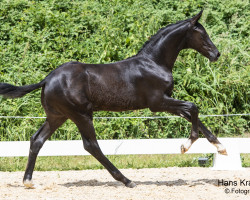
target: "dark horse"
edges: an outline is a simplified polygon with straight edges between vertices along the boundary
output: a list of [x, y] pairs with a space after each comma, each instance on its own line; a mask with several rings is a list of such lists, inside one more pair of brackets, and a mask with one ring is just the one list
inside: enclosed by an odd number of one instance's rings
[[204, 28], [198, 21], [202, 14], [202, 11], [192, 18], [169, 25], [159, 30], [149, 41], [145, 43], [142, 49], [134, 56], [125, 60], [109, 64], [88, 64], [77, 62], [70, 62], [62, 65], [53, 71], [43, 80], [39, 83], [25, 86], [15, 86], [4, 83], [0, 83], [0, 94], [7, 98], [16, 98], [21, 97], [34, 90], [42, 87], [41, 98], [42, 105], [47, 115], [47, 119], [37, 132], [30, 138], [30, 146], [29, 157], [23, 181], [24, 185], [29, 188], [33, 188], [32, 177], [36, 159], [39, 152], [45, 141], [52, 135], [54, 131], [68, 119], [72, 120], [76, 125], [80, 131], [85, 149], [97, 159], [110, 173], [115, 179], [122, 182], [128, 187], [134, 187], [136, 184], [127, 178], [104, 156], [98, 144], [92, 120], [94, 111], [123, 111], [148, 108], [154, 112], [168, 112], [183, 117], [192, 123], [191, 135], [186, 144], [181, 146], [181, 152], [184, 153], [188, 150], [194, 141], [197, 140], [199, 131], [204, 134], [209, 141], [216, 146], [219, 153], [226, 154], [226, 150], [218, 140], [202, 123], [198, 117], [198, 108], [192, 103], [171, 98], [173, 87], [173, 82], [172, 69], [179, 52], [183, 49], [191, 48], [199, 52], [213, 62], [219, 58], [220, 54], [216, 47], [210, 39]]

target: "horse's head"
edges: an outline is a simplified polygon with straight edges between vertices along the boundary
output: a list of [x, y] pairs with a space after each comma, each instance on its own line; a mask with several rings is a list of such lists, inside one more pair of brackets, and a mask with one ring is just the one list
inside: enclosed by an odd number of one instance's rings
[[197, 15], [190, 19], [189, 20], [190, 24], [187, 35], [186, 46], [187, 48], [191, 48], [196, 50], [206, 57], [212, 62], [217, 61], [220, 55], [219, 51], [210, 39], [205, 29], [198, 21], [199, 20], [201, 16], [203, 11], [197, 14]]

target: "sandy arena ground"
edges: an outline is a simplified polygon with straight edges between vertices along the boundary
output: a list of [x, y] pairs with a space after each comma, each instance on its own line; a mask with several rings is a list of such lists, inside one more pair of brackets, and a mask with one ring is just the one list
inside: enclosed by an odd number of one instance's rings
[[[123, 174], [132, 180], [138, 185], [134, 188], [127, 188], [121, 183], [114, 180], [106, 170], [63, 171], [43, 172], [39, 172], [35, 171], [33, 180], [37, 187], [36, 189], [25, 189], [22, 183], [23, 172], [0, 172], [0, 200], [9, 199], [13, 200], [20, 199], [30, 199], [34, 200], [39, 199], [45, 199], [58, 200], [65, 199], [69, 200], [73, 199], [94, 200], [175, 200], [237, 200], [250, 199], [250, 168], [240, 171], [216, 171], [206, 168], [175, 168], [147, 169], [122, 169]], [[218, 186], [218, 182], [223, 180], [225, 185], [227, 181], [232, 181], [235, 186], [223, 186], [221, 182]]]

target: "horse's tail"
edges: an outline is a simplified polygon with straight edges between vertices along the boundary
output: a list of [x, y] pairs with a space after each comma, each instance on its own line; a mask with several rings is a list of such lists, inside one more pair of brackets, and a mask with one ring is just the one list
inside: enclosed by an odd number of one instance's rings
[[15, 86], [10, 84], [4, 83], [0, 83], [0, 95], [1, 95], [6, 98], [18, 98], [23, 96], [32, 91], [42, 87], [45, 83], [45, 79], [39, 83], [30, 85], [20, 86]]

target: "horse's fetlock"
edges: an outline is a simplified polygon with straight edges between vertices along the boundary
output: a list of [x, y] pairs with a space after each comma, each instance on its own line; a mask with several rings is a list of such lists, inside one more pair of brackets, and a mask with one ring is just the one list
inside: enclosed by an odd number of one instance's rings
[[216, 136], [212, 135], [209, 135], [207, 139], [208, 139], [209, 142], [216, 143], [217, 141], [217, 140]]
[[119, 172], [114, 171], [113, 170], [112, 175], [116, 180], [120, 181], [125, 177], [120, 173], [122, 172], [117, 171]]

